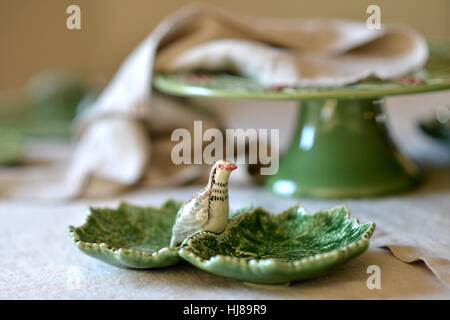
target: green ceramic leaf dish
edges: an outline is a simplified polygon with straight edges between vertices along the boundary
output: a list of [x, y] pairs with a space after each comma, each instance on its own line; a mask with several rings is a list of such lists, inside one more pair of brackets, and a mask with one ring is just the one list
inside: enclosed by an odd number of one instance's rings
[[173, 265], [181, 261], [176, 248], [169, 248], [172, 226], [181, 203], [169, 200], [159, 208], [153, 207], [141, 207], [122, 202], [117, 209], [97, 209], [91, 208], [84, 224], [77, 228], [70, 226], [69, 233], [78, 248], [86, 254], [107, 263], [126, 268], [160, 268]]
[[365, 251], [369, 245], [369, 239], [375, 228], [375, 224], [371, 222], [359, 224], [357, 219], [349, 219], [349, 209], [345, 206], [337, 207], [329, 210], [319, 211], [313, 214], [307, 212], [299, 206], [295, 206], [277, 215], [271, 214], [261, 208], [256, 208], [231, 220], [225, 232], [219, 235], [206, 232], [200, 233], [191, 237], [180, 251], [180, 256], [192, 264], [202, 269], [222, 276], [234, 278], [254, 283], [269, 284], [285, 284], [293, 281], [316, 277], [324, 274], [332, 268], [353, 258]]

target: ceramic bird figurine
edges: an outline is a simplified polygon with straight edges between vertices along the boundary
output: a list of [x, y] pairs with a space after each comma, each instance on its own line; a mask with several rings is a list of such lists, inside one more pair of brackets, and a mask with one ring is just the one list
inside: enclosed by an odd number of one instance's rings
[[208, 184], [200, 191], [182, 205], [177, 214], [175, 222], [172, 231], [171, 247], [178, 247], [188, 237], [200, 231], [207, 231], [219, 234], [223, 232], [227, 226], [229, 211], [228, 188], [228, 181], [230, 173], [238, 167], [231, 162], [222, 160], [216, 162], [213, 166], [210, 173]]

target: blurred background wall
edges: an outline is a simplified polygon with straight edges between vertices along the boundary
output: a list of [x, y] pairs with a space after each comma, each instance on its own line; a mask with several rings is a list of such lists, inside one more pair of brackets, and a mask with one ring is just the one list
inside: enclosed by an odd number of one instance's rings
[[[49, 69], [69, 67], [79, 70], [90, 78], [104, 83], [112, 76], [120, 63], [135, 46], [170, 12], [193, 1], [184, 0], [25, 0], [0, 0], [0, 91], [7, 91], [21, 88], [32, 74]], [[366, 9], [371, 3], [381, 6], [381, 23], [398, 22], [408, 23], [427, 36], [450, 37], [450, 0], [348, 0], [342, 1], [320, 0], [205, 0], [199, 1], [229, 9], [257, 15], [284, 17], [333, 17], [363, 20], [367, 18]], [[67, 30], [66, 25], [66, 7], [72, 3], [81, 6], [81, 30]]]

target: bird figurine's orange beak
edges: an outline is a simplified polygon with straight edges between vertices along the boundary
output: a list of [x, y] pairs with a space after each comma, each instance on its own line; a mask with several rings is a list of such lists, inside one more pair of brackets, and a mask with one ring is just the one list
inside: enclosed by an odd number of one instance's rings
[[232, 171], [236, 169], [238, 167], [234, 164], [230, 163], [225, 165], [225, 170], [230, 171]]

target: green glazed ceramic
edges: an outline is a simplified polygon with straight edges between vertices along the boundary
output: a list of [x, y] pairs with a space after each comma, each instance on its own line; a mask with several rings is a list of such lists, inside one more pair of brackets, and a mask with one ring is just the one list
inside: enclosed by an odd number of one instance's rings
[[301, 107], [296, 134], [286, 155], [281, 159], [279, 172], [267, 179], [266, 186], [277, 194], [285, 196], [304, 196], [338, 198], [380, 196], [408, 190], [419, 184], [421, 176], [417, 166], [400, 153], [391, 140], [386, 125], [386, 116], [383, 112], [383, 100], [379, 97], [450, 89], [450, 42], [433, 42], [430, 46], [430, 57], [424, 69], [403, 78], [384, 81], [371, 78], [349, 85], [337, 87], [281, 87], [267, 88], [253, 80], [224, 73], [191, 73], [159, 74], [155, 76], [154, 84], [157, 89], [169, 94], [187, 96], [200, 96], [245, 99], [299, 100]]
[[425, 121], [421, 121], [419, 124], [420, 129], [430, 137], [434, 138], [439, 141], [450, 146], [450, 106], [441, 106], [436, 108], [434, 116], [430, 119]]
[[189, 72], [161, 74], [156, 74], [153, 82], [156, 88], [168, 94], [187, 96], [199, 96], [225, 98], [279, 100], [327, 99], [332, 98], [336, 99], [361, 98], [374, 98], [393, 95], [399, 95], [450, 89], [450, 42], [441, 41], [430, 43], [430, 57], [423, 69], [399, 79], [381, 80], [374, 78], [369, 78], [350, 85], [331, 87], [267, 87], [251, 79], [225, 73]]
[[316, 277], [324, 274], [332, 268], [341, 264], [355, 257], [365, 251], [369, 245], [369, 239], [375, 228], [375, 224], [371, 222], [360, 225], [357, 219], [350, 219], [348, 207], [342, 206], [312, 214], [307, 212], [299, 206], [295, 206], [278, 215], [271, 214], [261, 208], [256, 208], [240, 215], [231, 220], [225, 232], [219, 235], [207, 232], [200, 233], [191, 237], [180, 251], [180, 256], [192, 264], [206, 271], [223, 276], [260, 284], [285, 284], [293, 281]]
[[15, 165], [20, 163], [22, 156], [23, 147], [24, 143], [24, 140], [20, 133], [12, 129], [8, 129], [0, 128], [0, 166], [5, 165]]
[[76, 74], [68, 71], [52, 71], [34, 75], [28, 83], [23, 93], [19, 96], [0, 96], [0, 128], [19, 132], [23, 137], [42, 138], [54, 137], [63, 138], [68, 138], [71, 133], [71, 123], [75, 116], [81, 104], [85, 104], [89, 102], [90, 96], [86, 95], [87, 91], [82, 78]]
[[419, 168], [400, 153], [395, 146], [390, 137], [386, 127], [386, 116], [382, 110], [383, 100], [361, 99], [355, 100], [331, 99], [321, 100], [303, 100], [298, 119], [298, 130], [291, 143], [290, 149], [280, 161], [280, 167], [278, 173], [267, 178], [266, 184], [274, 193], [284, 196], [302, 196], [325, 197], [333, 198], [378, 196], [407, 190], [415, 186], [419, 183], [421, 176]]
[[121, 203], [117, 209], [97, 209], [91, 208], [84, 224], [77, 228], [70, 226], [69, 233], [78, 248], [86, 254], [107, 263], [126, 268], [160, 268], [174, 265], [181, 260], [176, 249], [169, 247], [171, 236], [172, 226], [181, 203], [170, 200], [159, 208], [153, 207], [140, 207], [125, 203]]

